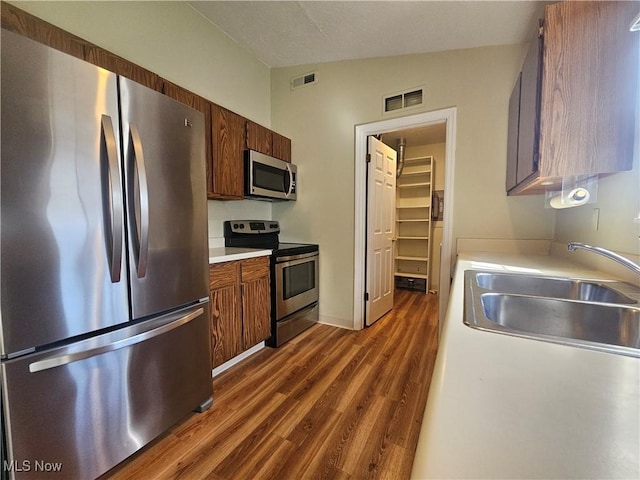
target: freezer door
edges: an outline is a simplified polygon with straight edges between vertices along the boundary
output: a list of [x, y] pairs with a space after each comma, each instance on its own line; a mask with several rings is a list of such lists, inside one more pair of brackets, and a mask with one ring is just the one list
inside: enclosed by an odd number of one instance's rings
[[99, 476], [135, 452], [212, 396], [211, 369], [209, 347], [208, 302], [130, 327], [51, 351], [28, 355], [2, 363], [2, 388], [8, 456], [2, 467], [17, 479], [91, 479]]
[[161, 94], [120, 76], [123, 142], [127, 200], [129, 251], [129, 270], [133, 318], [140, 318], [200, 299], [208, 296], [207, 274], [208, 256], [204, 119], [202, 114]]
[[0, 188], [1, 220], [0, 257], [1, 315], [0, 334], [3, 356], [127, 321], [129, 313], [123, 247], [124, 227], [121, 171], [118, 160], [120, 139], [117, 98], [117, 80], [114, 74], [38, 43], [2, 29], [1, 134], [1, 171]]

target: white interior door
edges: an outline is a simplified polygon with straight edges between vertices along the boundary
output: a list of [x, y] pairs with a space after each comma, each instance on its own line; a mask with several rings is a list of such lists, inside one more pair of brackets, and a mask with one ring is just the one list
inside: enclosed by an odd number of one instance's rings
[[372, 324], [393, 308], [394, 281], [394, 260], [393, 249], [395, 218], [396, 184], [396, 151], [370, 135], [368, 139], [368, 152], [371, 159], [368, 163], [367, 234], [365, 307], [366, 321], [367, 326]]

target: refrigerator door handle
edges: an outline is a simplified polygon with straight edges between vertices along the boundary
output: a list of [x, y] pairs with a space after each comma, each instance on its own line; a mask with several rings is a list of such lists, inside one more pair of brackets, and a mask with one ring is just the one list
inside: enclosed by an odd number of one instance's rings
[[28, 370], [33, 373], [51, 369], [69, 364], [73, 362], [96, 356], [112, 351], [131, 346], [166, 333], [179, 327], [204, 314], [204, 308], [200, 307], [190, 313], [170, 322], [153, 329], [128, 337], [101, 345], [92, 345], [85, 349], [78, 351], [64, 353], [60, 355], [31, 363]]
[[111, 117], [107, 115], [101, 115], [101, 144], [100, 157], [101, 165], [106, 165], [107, 181], [102, 183], [108, 185], [106, 197], [103, 202], [103, 211], [107, 244], [107, 251], [111, 282], [116, 283], [120, 282], [123, 247], [123, 193], [116, 144], [116, 140]]
[[130, 162], [130, 166], [133, 170], [129, 177], [133, 187], [130, 191], [134, 191], [133, 206], [133, 211], [130, 217], [133, 223], [132, 230], [134, 235], [135, 257], [138, 278], [144, 278], [146, 275], [148, 252], [149, 234], [149, 212], [148, 183], [143, 150], [138, 128], [136, 124], [130, 122], [130, 133], [131, 147], [130, 151], [133, 152], [134, 161]]

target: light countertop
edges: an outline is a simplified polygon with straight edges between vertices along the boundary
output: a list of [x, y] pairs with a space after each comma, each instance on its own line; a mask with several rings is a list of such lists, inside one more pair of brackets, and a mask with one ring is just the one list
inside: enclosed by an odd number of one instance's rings
[[238, 260], [271, 255], [272, 250], [268, 249], [236, 248], [238, 247], [219, 247], [217, 248], [209, 248], [209, 264]]
[[412, 478], [534, 479], [633, 479], [640, 478], [640, 359], [472, 329], [463, 323], [464, 270], [474, 269], [575, 276], [586, 278], [613, 278], [605, 274], [592, 271], [560, 259], [543, 255], [477, 254], [461, 254], [458, 260], [448, 309], [444, 325], [413, 467]]

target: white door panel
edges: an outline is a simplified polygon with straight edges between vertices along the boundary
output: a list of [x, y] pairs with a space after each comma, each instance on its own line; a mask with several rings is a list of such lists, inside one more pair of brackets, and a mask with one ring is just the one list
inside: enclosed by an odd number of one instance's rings
[[395, 222], [396, 152], [389, 147], [373, 137], [369, 137], [369, 152], [371, 156], [368, 175], [367, 224], [367, 267], [366, 290], [368, 297], [366, 304], [366, 325], [370, 325], [393, 308], [393, 242]]

